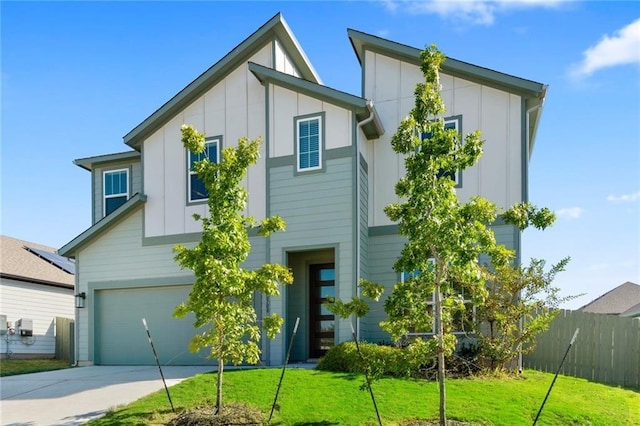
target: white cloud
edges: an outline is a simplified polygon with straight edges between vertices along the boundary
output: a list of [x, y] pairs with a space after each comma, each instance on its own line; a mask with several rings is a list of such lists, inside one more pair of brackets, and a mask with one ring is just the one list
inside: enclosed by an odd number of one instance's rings
[[568, 208], [564, 208], [560, 209], [555, 212], [558, 218], [569, 219], [577, 219], [581, 217], [583, 212], [583, 209], [579, 207], [570, 207]]
[[490, 25], [494, 23], [495, 15], [501, 12], [509, 9], [542, 7], [554, 7], [571, 0], [453, 0], [426, 0], [422, 1], [400, 0], [396, 1], [386, 0], [383, 3], [388, 10], [395, 13], [399, 10], [404, 10], [412, 14], [435, 14], [444, 19], [456, 21], [462, 21], [480, 25]]
[[607, 198], [608, 201], [617, 202], [634, 202], [640, 200], [640, 191], [637, 192], [628, 194], [616, 195], [609, 195]]
[[595, 45], [590, 47], [583, 52], [583, 60], [579, 64], [575, 65], [571, 72], [574, 77], [587, 76], [600, 69], [620, 65], [631, 64], [635, 63], [640, 64], [640, 17], [627, 26], [615, 32], [613, 36], [606, 35]]

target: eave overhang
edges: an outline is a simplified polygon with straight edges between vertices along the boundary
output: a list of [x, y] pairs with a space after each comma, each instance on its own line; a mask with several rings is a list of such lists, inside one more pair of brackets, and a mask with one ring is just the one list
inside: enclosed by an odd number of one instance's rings
[[[530, 97], [543, 97], [545, 85], [536, 82], [475, 65], [448, 57], [446, 57], [441, 69], [446, 74], [467, 79], [471, 81], [500, 89], [511, 93], [523, 95]], [[420, 66], [420, 55], [422, 50], [348, 28], [347, 32], [353, 48], [360, 64], [363, 64], [365, 51], [369, 50], [383, 54], [415, 65]]]
[[127, 151], [125, 152], [115, 153], [89, 157], [77, 159], [72, 163], [86, 170], [91, 171], [95, 165], [134, 159], [139, 161], [141, 154], [137, 151]]
[[124, 218], [141, 207], [146, 202], [147, 196], [137, 193], [114, 211], [97, 222], [64, 246], [58, 250], [58, 254], [65, 257], [75, 258], [77, 251], [82, 247], [95, 239], [118, 223]]
[[313, 82], [321, 83], [320, 79], [283, 17], [279, 12], [261, 27], [188, 85], [141, 123], [124, 136], [124, 143], [139, 151], [142, 141], [163, 125], [220, 81], [233, 70], [249, 59], [251, 55], [276, 38], [285, 48], [303, 79]]
[[264, 85], [271, 83], [314, 98], [323, 100], [354, 112], [358, 122], [363, 123], [362, 128], [367, 139], [377, 139], [384, 133], [384, 129], [375, 108], [371, 102], [363, 98], [316, 83], [305, 80], [255, 63], [249, 62], [249, 69], [260, 82]]

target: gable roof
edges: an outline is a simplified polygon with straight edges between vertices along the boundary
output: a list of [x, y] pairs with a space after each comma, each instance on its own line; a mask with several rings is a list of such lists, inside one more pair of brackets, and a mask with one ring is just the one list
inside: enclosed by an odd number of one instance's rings
[[110, 214], [104, 217], [58, 250], [60, 254], [75, 259], [75, 255], [79, 248], [87, 244], [119, 222], [130, 213], [136, 210], [146, 202], [146, 195], [136, 193], [123, 204]]
[[[493, 70], [448, 57], [447, 56], [440, 69], [446, 74], [465, 79], [477, 83], [522, 96], [525, 100], [525, 107], [528, 114], [529, 156], [532, 152], [542, 107], [548, 86], [544, 84]], [[421, 65], [420, 55], [423, 50], [348, 28], [347, 32], [353, 48], [360, 64], [363, 65], [366, 50], [374, 51], [399, 60], [419, 66]]]
[[[352, 111], [356, 114], [356, 119], [363, 124], [363, 131], [368, 139], [378, 139], [384, 132], [384, 128], [372, 103], [363, 98], [316, 83], [305, 80], [255, 63], [249, 62], [249, 69], [261, 83], [270, 82], [275, 84], [334, 104]], [[371, 116], [372, 120], [368, 120]]]
[[125, 151], [127, 152], [122, 152], [95, 156], [82, 158], [74, 160], [73, 163], [78, 166], [86, 170], [90, 171], [93, 169], [94, 165], [111, 162], [134, 159], [139, 160], [141, 156], [140, 152], [136, 151]]
[[627, 313], [631, 316], [634, 307], [640, 303], [640, 285], [630, 282], [625, 283], [605, 293], [591, 302], [578, 309], [579, 311], [597, 313], [617, 315]]
[[1, 260], [0, 265], [0, 276], [4, 278], [66, 288], [74, 288], [74, 274], [66, 271], [70, 269], [68, 259], [58, 255], [54, 248], [2, 235], [0, 241]]
[[[523, 94], [538, 97], [544, 97], [546, 85], [536, 82], [475, 65], [452, 58], [447, 57], [442, 65], [442, 71], [447, 74], [467, 79], [482, 84], [498, 88], [512, 93]], [[347, 29], [348, 35], [359, 62], [363, 64], [365, 51], [370, 50], [410, 63], [420, 66], [420, 55], [423, 50], [352, 29]]]
[[152, 133], [168, 121], [212, 87], [240, 64], [245, 61], [255, 52], [275, 38], [282, 44], [300, 73], [303, 79], [316, 83], [322, 82], [301, 47], [280, 13], [278, 13], [261, 27], [188, 85], [141, 123], [124, 136], [124, 143], [139, 151], [143, 139]]

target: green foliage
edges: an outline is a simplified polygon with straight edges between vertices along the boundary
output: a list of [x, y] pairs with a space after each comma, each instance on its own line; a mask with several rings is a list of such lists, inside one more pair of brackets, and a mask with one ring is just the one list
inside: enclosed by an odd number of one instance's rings
[[538, 208], [532, 204], [527, 202], [514, 205], [502, 214], [505, 222], [516, 226], [521, 230], [523, 230], [530, 226], [534, 226], [537, 229], [543, 230], [552, 225], [556, 218], [555, 214], [547, 208]]
[[[455, 173], [476, 164], [482, 154], [483, 142], [478, 131], [469, 133], [462, 139], [458, 131], [446, 129], [442, 117], [446, 110], [440, 94], [439, 68], [446, 57], [433, 44], [421, 53], [421, 66], [425, 81], [417, 85], [415, 91], [415, 106], [401, 123], [391, 142], [394, 151], [405, 156], [405, 176], [398, 181], [394, 190], [400, 201], [387, 206], [384, 211], [391, 220], [399, 223], [399, 230], [408, 240], [394, 266], [397, 272], [414, 271], [414, 278], [395, 286], [384, 307], [389, 319], [380, 325], [396, 339], [412, 330], [423, 331], [431, 330], [433, 321], [436, 325], [440, 403], [440, 425], [446, 425], [445, 358], [453, 353], [455, 337], [450, 334], [453, 312], [465, 309], [453, 287], [462, 286], [476, 301], [481, 302], [487, 294], [484, 285], [488, 276], [478, 263], [479, 254], [490, 254], [495, 261], [507, 262], [512, 254], [496, 243], [494, 234], [488, 224], [494, 222], [498, 212], [497, 206], [483, 198], [475, 197], [465, 204], [461, 204], [456, 196], [455, 184], [448, 174]], [[432, 293], [434, 301], [432, 311], [429, 303]], [[415, 339], [409, 345], [415, 345], [421, 339]]]
[[[329, 311], [333, 314], [344, 319], [348, 318], [352, 315], [355, 315], [358, 319], [364, 316], [369, 312], [370, 308], [367, 302], [361, 296], [354, 296], [348, 303], [332, 297], [327, 297], [326, 301], [324, 304]], [[384, 291], [384, 287], [380, 285], [364, 279], [360, 279], [359, 286], [363, 297], [370, 299], [374, 301], [378, 301]]]
[[477, 306], [477, 321], [488, 325], [488, 330], [482, 330], [479, 326], [477, 335], [482, 351], [482, 355], [489, 361], [490, 369], [500, 369], [506, 367], [506, 363], [514, 359], [520, 350], [525, 354], [535, 350], [535, 337], [546, 330], [555, 317], [561, 304], [578, 296], [559, 297], [560, 289], [552, 285], [556, 275], [564, 270], [571, 258], [564, 258], [545, 272], [545, 260], [532, 259], [530, 265], [517, 267], [506, 265], [496, 268], [493, 274], [493, 279], [487, 283], [488, 296], [484, 304]]
[[420, 344], [407, 348], [396, 347], [364, 342], [358, 343], [362, 356], [358, 353], [355, 342], [344, 342], [331, 348], [319, 362], [316, 369], [326, 371], [363, 374], [368, 373], [370, 378], [393, 377], [419, 377], [421, 368], [429, 360], [433, 361], [435, 357], [434, 347], [420, 340]]
[[[202, 223], [202, 239], [192, 249], [179, 245], [174, 248], [176, 260], [181, 268], [192, 269], [195, 276], [195, 283], [187, 301], [176, 307], [174, 315], [181, 318], [191, 311], [195, 316], [194, 327], [202, 330], [191, 341], [189, 347], [192, 351], [209, 348], [209, 356], [219, 361], [217, 407], [222, 408], [221, 397], [222, 375], [224, 363], [231, 362], [236, 365], [245, 362], [252, 364], [259, 362], [261, 333], [253, 303], [254, 294], [258, 292], [270, 296], [279, 295], [279, 284], [290, 284], [293, 279], [289, 269], [279, 264], [266, 264], [256, 270], [247, 270], [242, 267], [251, 250], [248, 229], [255, 225], [253, 218], [244, 216], [241, 212], [246, 208], [247, 193], [241, 184], [249, 166], [255, 163], [259, 156], [260, 138], [252, 141], [242, 137], [236, 146], [223, 149], [220, 163], [213, 163], [206, 159], [195, 163], [194, 169], [208, 191], [208, 216], [193, 215], [195, 219]], [[190, 126], [183, 125], [181, 129], [183, 145], [194, 153], [203, 153], [205, 137]], [[267, 236], [272, 232], [283, 230], [286, 224], [279, 216], [264, 219], [258, 226], [260, 235]], [[282, 318], [274, 314], [263, 319], [262, 328], [271, 339], [278, 333], [282, 324]]]

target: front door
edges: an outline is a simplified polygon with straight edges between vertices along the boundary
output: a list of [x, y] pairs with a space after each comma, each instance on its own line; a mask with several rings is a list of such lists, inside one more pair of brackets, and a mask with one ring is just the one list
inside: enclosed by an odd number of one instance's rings
[[318, 358], [324, 355], [334, 344], [335, 318], [323, 305], [326, 301], [326, 297], [335, 297], [335, 265], [332, 263], [309, 265], [310, 290], [310, 358]]

